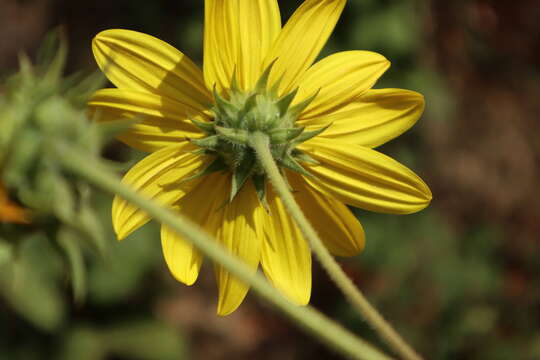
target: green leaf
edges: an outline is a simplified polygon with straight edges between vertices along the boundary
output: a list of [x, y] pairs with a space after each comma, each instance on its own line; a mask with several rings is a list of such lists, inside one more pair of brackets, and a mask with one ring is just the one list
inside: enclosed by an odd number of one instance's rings
[[7, 242], [3, 240], [0, 239], [0, 266], [1, 266], [10, 262], [13, 258], [13, 246]]
[[64, 319], [65, 309], [63, 297], [57, 286], [56, 280], [62, 267], [57, 268], [55, 264], [61, 265], [58, 256], [45, 237], [36, 235], [31, 238], [27, 237], [18, 251], [16, 260], [5, 265], [0, 272], [0, 290], [7, 304], [34, 326], [44, 331], [52, 332], [59, 328]]
[[41, 57], [38, 56], [38, 63], [45, 65], [47, 69], [42, 79], [43, 83], [57, 84], [61, 78], [63, 73], [67, 57], [67, 42], [60, 30], [58, 28], [56, 31], [52, 31], [48, 33], [44, 41], [40, 52]]
[[60, 247], [64, 252], [64, 254], [69, 264], [74, 298], [76, 302], [81, 302], [84, 300], [86, 293], [86, 273], [84, 261], [79, 242], [79, 235], [66, 227], [62, 227], [57, 234], [57, 241]]
[[198, 128], [207, 134], [211, 134], [215, 133], [214, 128], [214, 124], [213, 122], [201, 121], [191, 117], [188, 119]]
[[62, 347], [59, 358], [61, 360], [71, 360], [75, 359], [80, 360], [102, 360], [106, 359], [106, 350], [99, 332], [93, 329], [85, 327], [78, 327], [80, 328], [70, 329], [66, 337], [62, 342]]
[[84, 201], [80, 205], [80, 209], [77, 215], [78, 230], [85, 236], [94, 250], [101, 256], [107, 256], [108, 244], [105, 236], [102, 223], [91, 203]]
[[63, 221], [69, 224], [73, 223], [75, 221], [76, 211], [75, 206], [76, 202], [75, 195], [70, 183], [64, 178], [51, 172], [45, 172], [43, 176], [43, 189], [50, 189], [53, 195], [51, 199], [53, 201], [52, 208], [56, 216]]
[[182, 338], [176, 330], [162, 323], [151, 320], [140, 320], [114, 326], [108, 329], [101, 329], [100, 333], [105, 344], [109, 352], [125, 358], [140, 360], [179, 360], [186, 359], [186, 355], [185, 345]]

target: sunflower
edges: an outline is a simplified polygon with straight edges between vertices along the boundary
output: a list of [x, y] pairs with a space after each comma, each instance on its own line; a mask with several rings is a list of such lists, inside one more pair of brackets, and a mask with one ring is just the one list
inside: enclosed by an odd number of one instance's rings
[[[370, 89], [391, 64], [382, 55], [367, 51], [345, 51], [315, 61], [342, 13], [346, 0], [305, 0], [282, 28], [277, 0], [205, 0], [204, 63], [202, 71], [184, 54], [162, 40], [134, 31], [117, 29], [102, 31], [93, 39], [93, 51], [98, 65], [116, 88], [97, 90], [88, 104], [101, 121], [115, 121], [128, 118], [137, 120], [131, 128], [117, 137], [132, 148], [151, 153], [128, 171], [123, 180], [142, 194], [189, 217], [214, 236], [229, 251], [242, 259], [255, 272], [260, 264], [267, 277], [291, 302], [307, 305], [311, 291], [311, 255], [309, 246], [275, 192], [249, 143], [250, 136], [256, 131], [267, 135], [273, 157], [294, 193], [296, 199], [330, 251], [337, 256], [354, 256], [364, 248], [364, 230], [347, 205], [378, 212], [404, 214], [419, 211], [429, 204], [432, 195], [426, 184], [409, 169], [374, 149], [404, 132], [417, 121], [424, 109], [423, 95], [403, 89]], [[203, 259], [198, 249], [163, 224], [161, 228], [162, 248], [167, 265], [175, 278], [188, 286], [196, 282]], [[214, 267], [219, 291], [218, 314], [229, 314], [240, 305], [250, 288], [216, 263]], [[120, 240], [150, 220], [149, 215], [117, 196], [112, 207], [113, 226]]]

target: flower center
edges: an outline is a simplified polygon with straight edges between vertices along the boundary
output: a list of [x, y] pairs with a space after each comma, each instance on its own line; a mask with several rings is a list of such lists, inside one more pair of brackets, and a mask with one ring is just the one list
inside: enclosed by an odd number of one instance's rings
[[312, 102], [316, 95], [296, 105], [291, 106], [298, 89], [280, 97], [277, 93], [277, 83], [268, 88], [268, 79], [271, 65], [262, 75], [252, 91], [240, 91], [234, 76], [231, 87], [225, 97], [214, 90], [215, 105], [212, 109], [214, 116], [214, 121], [209, 123], [192, 120], [194, 124], [206, 133], [206, 137], [199, 139], [192, 139], [191, 142], [203, 149], [206, 154], [216, 156], [215, 160], [200, 175], [205, 175], [216, 171], [229, 170], [232, 174], [231, 202], [246, 182], [251, 179], [263, 204], [265, 203], [266, 185], [267, 179], [264, 171], [258, 160], [255, 152], [250, 145], [250, 137], [256, 132], [265, 134], [269, 140], [270, 151], [279, 168], [286, 168], [306, 175], [310, 175], [299, 163], [308, 161], [317, 162], [296, 148], [301, 143], [321, 133], [325, 128], [314, 131], [305, 131], [305, 128], [296, 126], [296, 121], [300, 113]]

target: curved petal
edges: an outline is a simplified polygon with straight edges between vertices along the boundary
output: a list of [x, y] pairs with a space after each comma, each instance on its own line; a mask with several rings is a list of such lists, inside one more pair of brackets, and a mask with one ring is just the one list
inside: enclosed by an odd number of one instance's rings
[[199, 138], [204, 134], [188, 119], [192, 118], [202, 121], [211, 121], [209, 116], [183, 104], [165, 97], [149, 93], [123, 89], [102, 89], [94, 93], [88, 103], [90, 111], [100, 123], [130, 119], [137, 120], [129, 129], [116, 137], [128, 145], [143, 151], [153, 152], [167, 146], [173, 146], [189, 138]]
[[192, 285], [196, 280], [203, 261], [203, 257], [199, 250], [191, 243], [175, 232], [170, 228], [162, 224], [161, 229], [161, 241], [164, 258], [169, 269], [174, 278], [188, 286]]
[[211, 89], [216, 84], [219, 91], [230, 88], [230, 83], [235, 71], [238, 77], [238, 83], [242, 89], [248, 90], [253, 87], [261, 74], [261, 66], [265, 55], [278, 35], [281, 28], [281, 20], [277, 0], [232, 0], [228, 1], [216, 0], [205, 0], [204, 67], [204, 75], [207, 86]]
[[[206, 177], [184, 197], [179, 200], [175, 207], [179, 211], [212, 234], [217, 234], [217, 223], [209, 221], [221, 205], [216, 199], [221, 199], [226, 198], [228, 189], [226, 187], [226, 177], [220, 174], [213, 174]], [[197, 279], [203, 259], [201, 252], [190, 242], [186, 240], [167, 226], [162, 225], [161, 230], [161, 237], [163, 254], [169, 269], [175, 278], [179, 281], [187, 285], [192, 285]]]
[[364, 231], [361, 224], [348, 208], [343, 203], [336, 200], [329, 196], [320, 193], [309, 186], [302, 178], [299, 174], [289, 172], [287, 176], [289, 183], [293, 189], [295, 198], [300, 205], [304, 213], [319, 235], [326, 246], [332, 254], [345, 257], [358, 255], [364, 248], [365, 240]]
[[300, 116], [301, 120], [330, 113], [345, 106], [371, 88], [382, 74], [389, 68], [390, 62], [382, 55], [367, 51], [348, 51], [334, 54], [323, 59], [309, 68], [299, 81], [299, 90], [293, 104], [300, 102], [311, 96], [319, 91], [312, 103], [306, 108]]
[[[232, 202], [222, 207], [211, 220], [220, 224], [216, 237], [229, 252], [241, 259], [255, 272], [260, 261], [263, 223], [263, 209], [260, 205], [253, 186], [251, 182], [245, 184]], [[217, 311], [219, 315], [227, 315], [234, 311], [241, 303], [249, 290], [249, 286], [236, 278], [220, 265], [215, 263], [215, 272], [219, 290], [219, 298]], [[228, 199], [228, 195], [221, 199], [222, 204]]]
[[265, 59], [263, 69], [275, 61], [270, 77], [270, 84], [281, 80], [279, 88], [280, 94], [288, 93], [294, 88], [298, 80], [311, 65], [316, 58], [332, 32], [345, 6], [346, 0], [306, 0], [295, 12], [285, 25]]
[[154, 93], [174, 99], [201, 111], [205, 110], [213, 102], [210, 94], [205, 86], [202, 73], [196, 65], [186, 56], [170, 45], [152, 36], [135, 31], [119, 29], [113, 29], [100, 32], [93, 40], [92, 49], [98, 65], [112, 83], [119, 88]]
[[425, 105], [423, 96], [417, 92], [400, 89], [381, 89], [379, 90], [369, 90], [358, 99], [333, 113], [312, 118], [299, 120], [298, 126], [307, 126], [307, 130], [315, 130], [331, 124], [329, 128], [319, 135], [320, 138], [332, 139], [373, 148], [383, 144], [410, 129], [422, 115]]
[[[182, 183], [181, 179], [194, 174], [203, 169], [208, 162], [207, 158], [191, 152], [196, 148], [191, 144], [186, 142], [180, 145], [168, 147], [150, 154], [132, 167], [124, 177], [122, 182], [128, 184], [143, 195], [169, 206], [176, 202], [198, 183], [198, 179]], [[112, 208], [112, 217], [113, 227], [119, 240], [123, 239], [135, 230], [149, 221], [148, 215], [138, 208], [116, 195], [113, 201]]]
[[263, 243], [261, 264], [265, 274], [272, 283], [278, 289], [289, 299], [293, 302], [300, 305], [306, 305], [309, 301], [311, 293], [311, 254], [310, 247], [291, 217], [286, 210], [281, 200], [271, 189], [267, 196], [270, 213], [265, 217], [266, 223], [264, 228], [265, 238]]
[[415, 174], [410, 170], [396, 161], [374, 150], [365, 147], [318, 138], [314, 138], [298, 147], [321, 163], [317, 165], [305, 163], [306, 168], [316, 177], [304, 177], [307, 182], [321, 192], [330, 194], [338, 200], [350, 205], [369, 210], [379, 212], [402, 214], [412, 213], [423, 209], [430, 203], [432, 196], [428, 186]]

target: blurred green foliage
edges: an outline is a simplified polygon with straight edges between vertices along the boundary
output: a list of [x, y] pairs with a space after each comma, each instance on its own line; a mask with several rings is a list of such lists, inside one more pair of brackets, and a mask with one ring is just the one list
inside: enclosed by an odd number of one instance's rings
[[[93, 318], [76, 320], [77, 311], [94, 303], [106, 306], [122, 302], [138, 290], [143, 276], [154, 267], [159, 256], [159, 248], [150, 242], [133, 241], [122, 250], [110, 243], [114, 236], [110, 227], [110, 197], [95, 193], [87, 184], [64, 171], [59, 160], [62, 155], [55, 145], [68, 144], [95, 158], [100, 158], [103, 143], [123, 127], [100, 126], [86, 117], [86, 102], [89, 95], [105, 84], [102, 75], [64, 77], [63, 72], [67, 54], [65, 43], [53, 32], [45, 40], [34, 66], [26, 56], [21, 56], [20, 71], [6, 80], [4, 93], [0, 97], [0, 158], [1, 180], [9, 191], [31, 214], [30, 224], [0, 223], [0, 297], [21, 319], [15, 319], [9, 311], [0, 311], [0, 323], [7, 325], [0, 328], [0, 359], [75, 359], [104, 360], [111, 354], [142, 360], [182, 359], [185, 349], [178, 332], [160, 321], [143, 314], [130, 319], [97, 325]], [[63, 338], [57, 347], [50, 343], [51, 336]], [[148, 227], [151, 232], [149, 239], [155, 236], [155, 229]], [[29, 325], [35, 328], [29, 333], [24, 329]], [[71, 284], [73, 296], [66, 292]]]

